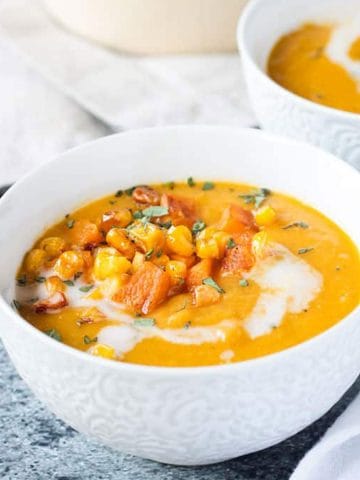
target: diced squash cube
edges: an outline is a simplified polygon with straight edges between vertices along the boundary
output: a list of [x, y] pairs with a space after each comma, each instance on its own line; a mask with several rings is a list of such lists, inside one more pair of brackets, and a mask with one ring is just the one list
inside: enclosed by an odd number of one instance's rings
[[266, 226], [270, 225], [274, 222], [276, 217], [276, 213], [274, 209], [268, 205], [265, 206], [256, 211], [255, 216], [255, 220], [258, 226]]
[[232, 204], [227, 208], [225, 209], [218, 225], [218, 229], [232, 234], [237, 233], [241, 233], [247, 230], [250, 230], [255, 232], [259, 230], [255, 222], [254, 217], [251, 211], [245, 209], [236, 204]]
[[186, 256], [190, 256], [194, 253], [195, 249], [192, 240], [192, 234], [189, 228], [184, 225], [180, 225], [171, 227], [168, 231], [166, 244], [168, 249], [172, 252], [178, 255]]
[[150, 187], [146, 186], [139, 186], [134, 189], [134, 190], [132, 194], [133, 199], [138, 203], [143, 204], [155, 206], [160, 204], [160, 195], [157, 191]]
[[116, 249], [109, 247], [99, 248], [96, 254], [94, 265], [93, 273], [96, 279], [103, 280], [110, 276], [118, 274], [126, 273], [131, 270], [132, 264], [124, 256], [120, 255]]
[[125, 231], [119, 228], [111, 228], [107, 234], [106, 238], [106, 242], [111, 246], [115, 248], [123, 255], [128, 259], [132, 260], [135, 254], [135, 246], [133, 242], [129, 239]]
[[56, 310], [66, 307], [68, 304], [67, 300], [63, 292], [56, 292], [48, 298], [43, 300], [39, 300], [32, 305], [36, 313], [40, 314], [41, 313], [45, 313], [49, 311]]
[[212, 287], [207, 285], [200, 285], [193, 287], [191, 292], [193, 299], [193, 304], [197, 307], [207, 306], [213, 304], [218, 303], [221, 298], [221, 294], [216, 290]]
[[232, 248], [227, 250], [221, 266], [221, 271], [223, 275], [232, 274], [241, 274], [242, 271], [251, 269], [255, 262], [255, 258], [252, 249], [252, 239], [253, 235], [247, 232], [242, 234], [233, 235], [233, 239], [236, 245]]
[[69, 280], [73, 278], [76, 274], [83, 271], [85, 265], [82, 253], [77, 251], [70, 250], [62, 253], [57, 260], [54, 266], [54, 270], [57, 275], [63, 280]]
[[166, 194], [162, 194], [160, 205], [168, 209], [169, 215], [165, 217], [162, 217], [158, 220], [162, 223], [165, 221], [171, 221], [174, 226], [185, 225], [191, 228], [191, 227], [196, 219], [195, 210], [193, 201], [187, 198], [182, 198]]
[[133, 274], [125, 288], [124, 301], [131, 311], [138, 313], [147, 314], [151, 312], [167, 298], [171, 282], [169, 274], [158, 267], [151, 262], [144, 262], [144, 264]]
[[203, 280], [206, 278], [211, 277], [213, 266], [213, 259], [204, 259], [189, 269], [188, 274], [187, 273], [186, 283], [190, 291], [194, 286], [201, 285]]

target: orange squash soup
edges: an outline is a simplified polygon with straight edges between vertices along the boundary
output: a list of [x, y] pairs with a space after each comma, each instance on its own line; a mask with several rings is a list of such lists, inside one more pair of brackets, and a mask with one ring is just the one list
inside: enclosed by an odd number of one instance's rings
[[27, 321], [56, 340], [94, 355], [125, 362], [163, 366], [200, 366], [242, 361], [280, 351], [304, 341], [324, 331], [342, 319], [359, 304], [359, 285], [360, 269], [359, 252], [348, 236], [330, 220], [312, 208], [290, 197], [261, 188], [232, 183], [202, 182], [189, 178], [187, 182], [148, 186], [140, 186], [117, 192], [65, 215], [61, 221], [45, 232], [26, 255], [18, 273], [15, 306]]
[[317, 103], [338, 109], [360, 114], [360, 33], [354, 24], [336, 26], [312, 24], [307, 24], [282, 37], [273, 48], [268, 61], [268, 74], [276, 82], [293, 93]]

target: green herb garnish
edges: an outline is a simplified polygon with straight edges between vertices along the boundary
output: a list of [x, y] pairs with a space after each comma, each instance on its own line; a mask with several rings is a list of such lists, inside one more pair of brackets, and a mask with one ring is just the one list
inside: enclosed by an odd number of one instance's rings
[[68, 229], [72, 229], [74, 227], [75, 221], [74, 219], [69, 219], [66, 223], [66, 225]]
[[131, 187], [127, 189], [124, 190], [125, 194], [128, 196], [132, 196], [133, 193], [136, 188], [136, 186], [132, 186], [134, 187]]
[[193, 178], [194, 177], [190, 177], [187, 179], [187, 183], [189, 187], [193, 187], [197, 184], [196, 183]]
[[156, 322], [155, 319], [151, 318], [145, 318], [139, 317], [134, 320], [134, 324], [135, 326], [144, 327], [152, 327], [154, 326]]
[[214, 183], [210, 182], [204, 182], [203, 187], [202, 185], [202, 190], [205, 191], [211, 190], [215, 188], [215, 187]]
[[152, 206], [147, 208], [142, 211], [143, 215], [149, 219], [155, 217], [161, 217], [167, 215], [168, 215], [169, 212], [167, 207], [157, 206]]
[[154, 252], [154, 248], [153, 248], [149, 250], [145, 253], [145, 259], [148, 260], [151, 258]]
[[144, 216], [142, 211], [140, 210], [138, 210], [133, 213], [133, 218], [136, 219], [140, 219], [144, 217], [142, 216]]
[[94, 286], [95, 285], [90, 284], [92, 285], [85, 285], [79, 288], [79, 291], [86, 293], [90, 291]]
[[87, 335], [86, 334], [83, 338], [84, 344], [89, 345], [87, 344], [96, 343], [98, 341], [98, 337], [96, 337], [92, 338]]
[[172, 226], [172, 222], [170, 221], [168, 221], [166, 222], [158, 224], [160, 225], [160, 227], [167, 229], [171, 228]]
[[271, 193], [272, 192], [268, 189], [266, 188], [262, 188], [257, 191], [250, 193], [244, 194], [240, 194], [239, 197], [243, 199], [246, 204], [254, 204], [256, 208], [259, 208], [263, 202]]
[[167, 182], [163, 185], [166, 187], [170, 189], [171, 190], [173, 190], [175, 187], [175, 183], [174, 181], [171, 181]]
[[281, 228], [285, 230], [286, 230], [298, 227], [299, 228], [305, 229], [309, 228], [309, 225], [306, 223], [302, 221], [296, 221], [294, 222], [289, 224]]
[[204, 230], [206, 226], [205, 222], [201, 220], [198, 220], [193, 224], [192, 229], [192, 233], [195, 235]]
[[119, 198], [120, 197], [123, 195], [123, 191], [121, 190], [119, 190], [115, 193], [115, 197]]
[[226, 292], [214, 281], [212, 277], [209, 277], [202, 280], [202, 282], [203, 284], [211, 287], [215, 289], [217, 292], [222, 294]]
[[75, 285], [73, 281], [71, 280], [63, 280], [63, 283], [68, 286], [71, 287], [73, 287]]
[[46, 280], [46, 278], [42, 276], [37, 276], [36, 278], [35, 276], [35, 281], [38, 283], [44, 283]]
[[235, 240], [234, 242], [233, 238], [229, 238], [229, 240], [227, 242], [226, 247], [229, 249], [231, 249], [235, 247], [236, 245]]
[[60, 333], [55, 329], [49, 329], [51, 330], [46, 330], [44, 333], [55, 340], [61, 342], [62, 340]]
[[305, 254], [315, 249], [313, 248], [315, 247], [304, 247], [306, 248], [301, 248], [298, 250], [298, 254]]
[[39, 297], [31, 297], [28, 301], [28, 303], [32, 304], [38, 301], [39, 299]]
[[163, 249], [162, 251], [161, 249], [156, 252], [156, 257], [159, 258], [163, 255]]
[[24, 286], [27, 284], [27, 277], [24, 273], [23, 275], [19, 276], [16, 281], [17, 286], [23, 287]]
[[117, 200], [111, 200], [110, 199], [109, 204], [113, 205], [117, 203]]
[[242, 279], [239, 281], [239, 285], [242, 287], [246, 287], [249, 286], [249, 283], [247, 279]]

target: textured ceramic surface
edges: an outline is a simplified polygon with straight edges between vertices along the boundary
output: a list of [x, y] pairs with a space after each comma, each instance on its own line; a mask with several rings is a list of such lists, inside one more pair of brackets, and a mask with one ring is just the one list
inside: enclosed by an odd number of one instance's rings
[[360, 115], [333, 109], [309, 101], [291, 93], [274, 82], [266, 74], [266, 65], [269, 54], [275, 42], [284, 34], [309, 21], [323, 23], [337, 23], [348, 20], [358, 9], [358, 0], [319, 0], [312, 2], [305, 0], [278, 0], [271, 2], [267, 0], [253, 0], [246, 9], [238, 27], [238, 42], [241, 53], [247, 85], [252, 104], [260, 124], [266, 130], [311, 143], [331, 152], [360, 169]]
[[[328, 154], [309, 146], [250, 130], [212, 127], [177, 127], [138, 131], [108, 137], [69, 152], [37, 170], [14, 186], [0, 201], [2, 268], [0, 280], [0, 333], [5, 346], [19, 373], [39, 398], [62, 419], [78, 430], [118, 450], [167, 463], [193, 465], [217, 462], [261, 449], [283, 440], [306, 426], [326, 412], [340, 397], [355, 379], [360, 369], [360, 327], [358, 310], [320, 336], [282, 353], [251, 361], [226, 366], [191, 368], [165, 368], [130, 365], [103, 360], [72, 349], [49, 338], [26, 323], [9, 305], [13, 297], [15, 273], [24, 251], [45, 227], [78, 205], [102, 194], [139, 183], [183, 179], [191, 175], [200, 179], [231, 179], [260, 185], [290, 193], [313, 205], [342, 225], [360, 246], [360, 225], [355, 223], [347, 205], [360, 203], [360, 176], [355, 170]], [[326, 174], [328, 182], [321, 181]]]

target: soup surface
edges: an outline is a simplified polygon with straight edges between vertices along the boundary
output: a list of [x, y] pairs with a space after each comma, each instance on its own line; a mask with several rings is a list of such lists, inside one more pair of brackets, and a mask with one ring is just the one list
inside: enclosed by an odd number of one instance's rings
[[284, 36], [276, 43], [270, 55], [268, 63], [268, 72], [270, 77], [279, 84], [294, 93], [315, 102], [335, 108], [360, 114], [360, 21], [351, 23], [337, 26], [325, 25], [307, 24]]
[[320, 213], [288, 196], [239, 184], [195, 181], [190, 177], [186, 183], [169, 183], [152, 187], [142, 186], [119, 192], [94, 202], [66, 216], [43, 235], [26, 255], [18, 274], [15, 307], [34, 326], [57, 340], [94, 355], [126, 362], [166, 366], [190, 366], [211, 365], [239, 361], [269, 354], [297, 344], [329, 328], [345, 316], [359, 304], [359, 289], [360, 263], [357, 248], [343, 231]]

